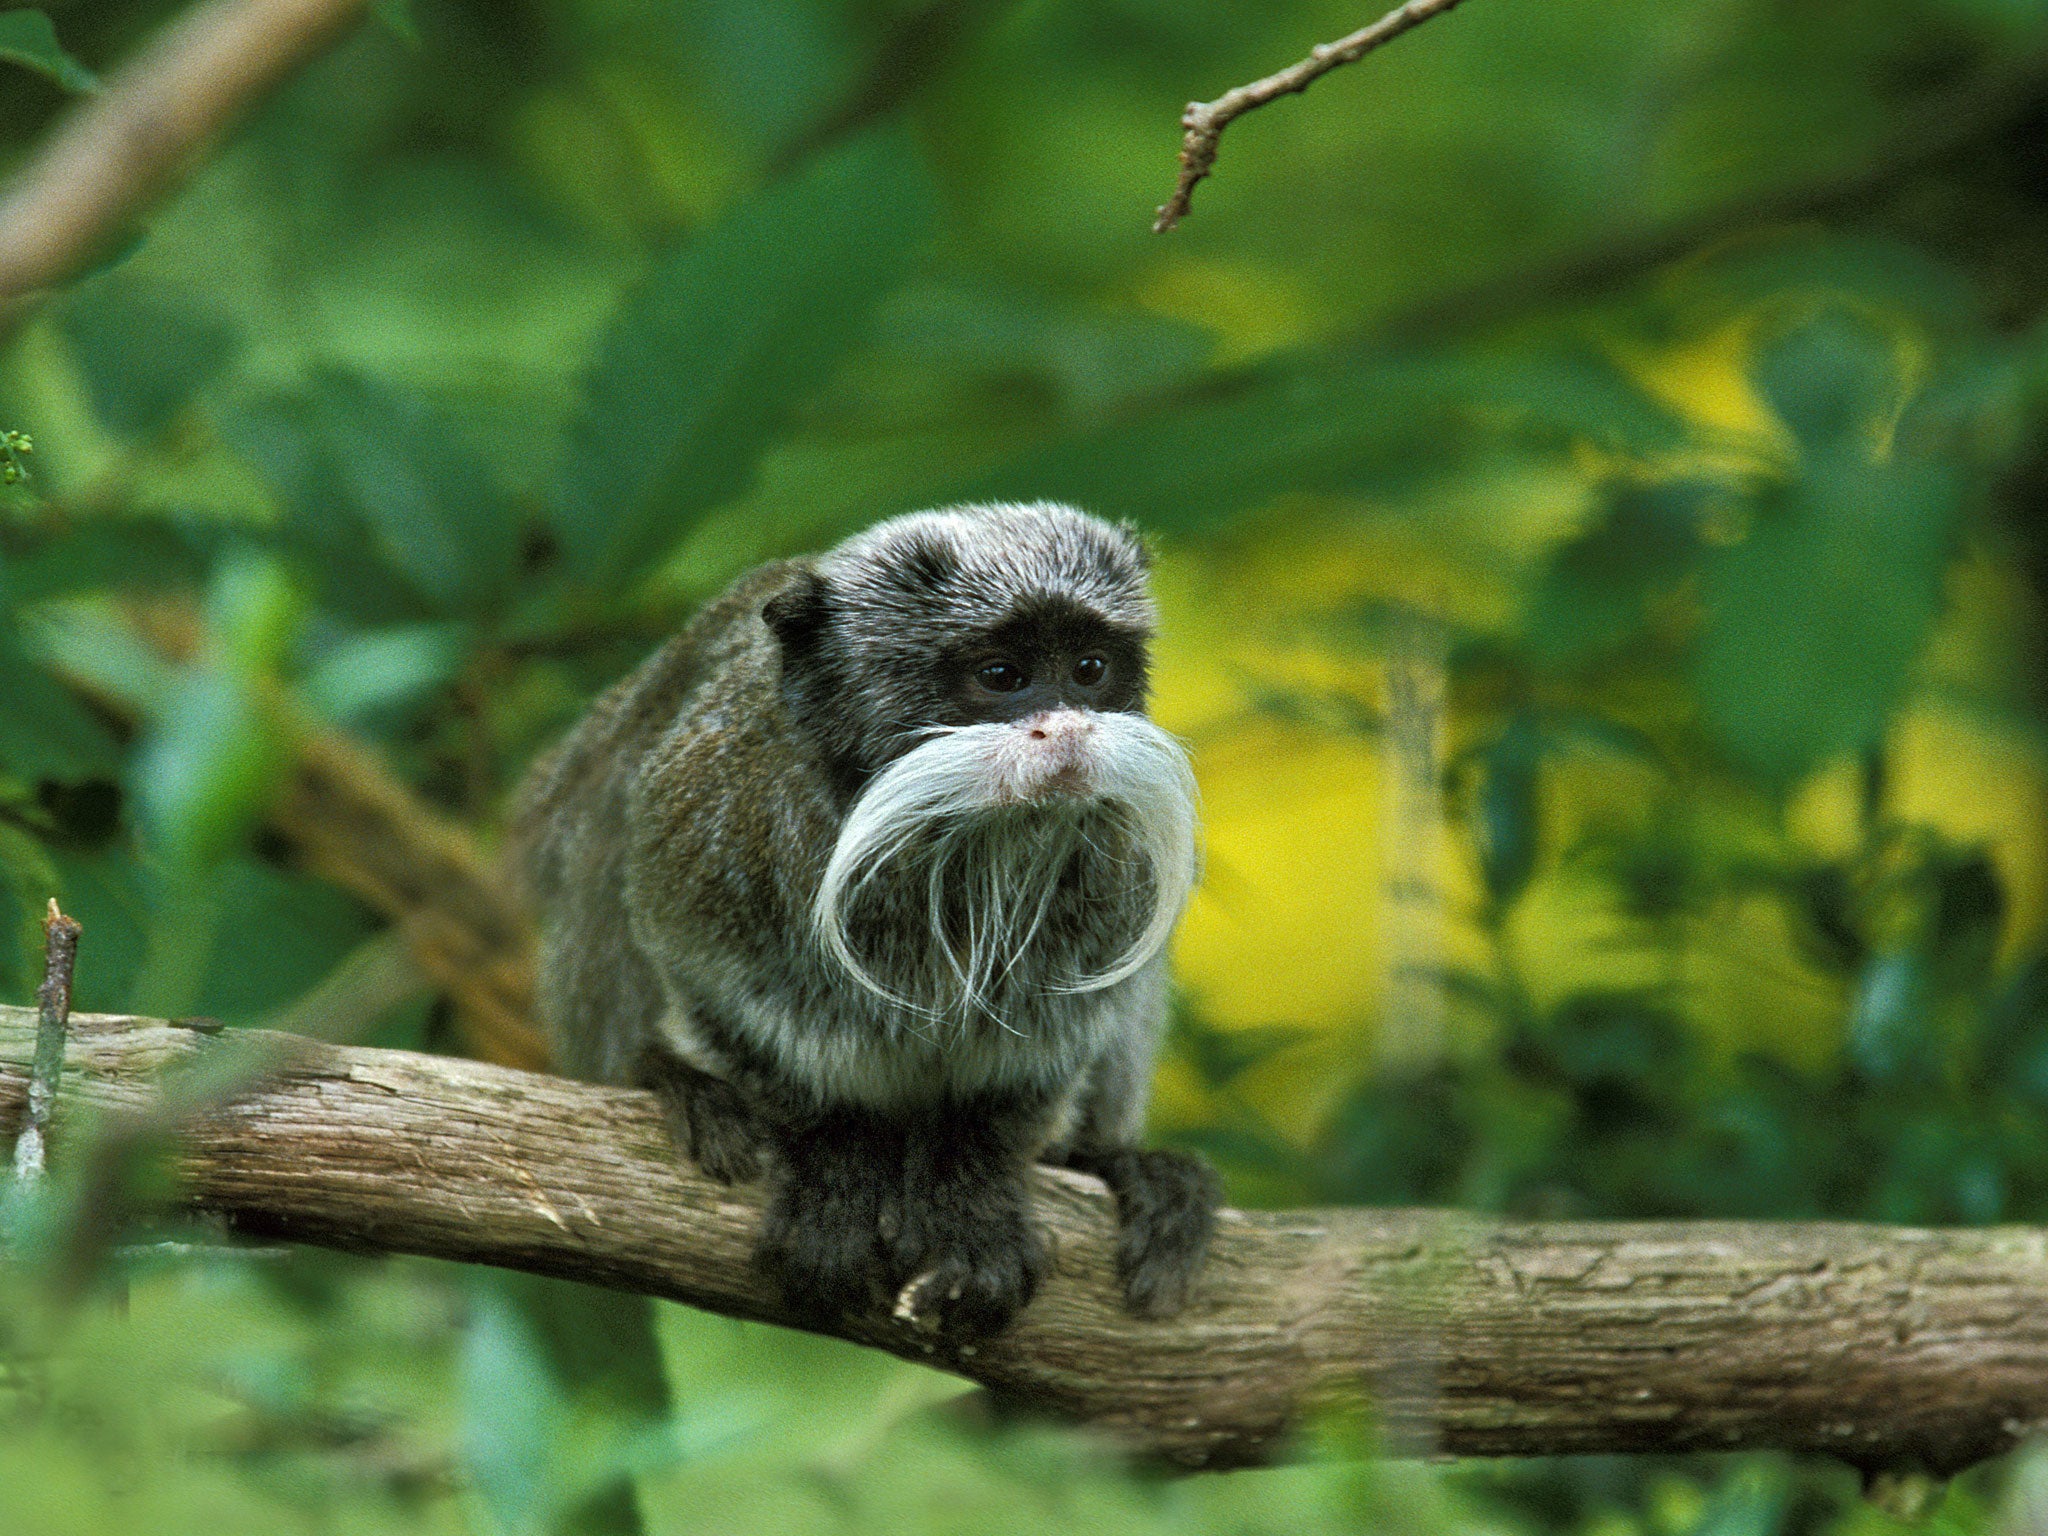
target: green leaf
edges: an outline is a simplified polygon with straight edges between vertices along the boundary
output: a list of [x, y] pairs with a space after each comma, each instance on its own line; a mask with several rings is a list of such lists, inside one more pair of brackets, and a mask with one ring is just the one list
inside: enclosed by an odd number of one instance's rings
[[2008, 898], [1996, 864], [1982, 851], [1973, 851], [1936, 862], [1927, 874], [1932, 888], [1927, 924], [1926, 947], [1932, 969], [1941, 985], [1958, 991], [1977, 990], [1993, 971], [2009, 906]]
[[1539, 1039], [1552, 1067], [1581, 1092], [1600, 1087], [1623, 1087], [1640, 1098], [1655, 1098], [1676, 1091], [1692, 1061], [1693, 1043], [1682, 1024], [1653, 992], [1595, 987], [1565, 995], [1551, 1011]]
[[[642, 18], [637, 29], [649, 54], [714, 116], [731, 125], [728, 131], [774, 156], [861, 89], [861, 43], [883, 15], [960, 10], [958, 0], [893, 6], [873, 13], [863, 27], [842, 7], [817, 5], [810, 0], [683, 0], [673, 4], [631, 7]], [[930, 68], [927, 59], [891, 59], [898, 69]]]
[[1924, 962], [1911, 950], [1877, 954], [1864, 969], [1854, 998], [1849, 1021], [1848, 1052], [1858, 1068], [1874, 1082], [1894, 1082], [1921, 1079], [1937, 1069], [1932, 1031], [1934, 1012], [1931, 980]]
[[1440, 450], [1433, 412], [1404, 408], [1403, 370], [1394, 366], [1334, 367], [1320, 359], [1272, 366], [1213, 384], [1200, 395], [1171, 402], [1123, 423], [1074, 435], [1031, 452], [962, 488], [961, 499], [982, 501], [1051, 499], [1071, 502], [1108, 515], [1134, 517], [1159, 530], [1198, 533], [1286, 491], [1336, 490], [1345, 486], [1415, 480], [1425, 474]]
[[567, 1427], [568, 1410], [537, 1342], [508, 1303], [487, 1285], [472, 1287], [473, 1309], [463, 1342], [458, 1455], [467, 1481], [496, 1530], [514, 1536], [549, 1531], [565, 1497], [556, 1466], [557, 1453]]
[[1754, 368], [1758, 390], [1795, 435], [1811, 449], [1838, 446], [1874, 432], [1901, 394], [1898, 362], [1892, 342], [1861, 317], [1836, 306], [1763, 344]]
[[75, 92], [88, 92], [97, 89], [98, 78], [61, 47], [49, 17], [39, 9], [18, 9], [0, 13], [0, 58], [20, 64], [43, 74], [65, 89]]
[[860, 332], [874, 306], [905, 278], [933, 218], [933, 193], [913, 146], [901, 132], [882, 130], [813, 162], [799, 177], [769, 187], [659, 265], [616, 315], [590, 374], [570, 436], [565, 478], [551, 516], [571, 575], [598, 586], [631, 580], [671, 548], [701, 514], [741, 491], [798, 402], [821, 385]]
[[348, 507], [360, 520], [388, 564], [438, 612], [476, 614], [490, 611], [508, 591], [518, 567], [521, 528], [517, 511], [480, 458], [470, 451], [451, 427], [425, 405], [356, 376], [328, 372], [317, 381], [313, 400], [327, 451], [349, 496]]
[[1249, 1071], [1313, 1037], [1311, 1031], [1280, 1025], [1225, 1029], [1213, 1028], [1188, 1015], [1177, 1020], [1173, 1043], [1177, 1051], [1209, 1089], [1226, 1088]]
[[1846, 974], [1860, 968], [1869, 956], [1869, 946], [1863, 934], [1856, 893], [1845, 866], [1831, 862], [1812, 865], [1790, 872], [1787, 882], [1787, 912], [1793, 923], [1792, 936], [1815, 963]]
[[135, 985], [148, 947], [148, 931], [162, 916], [153, 908], [147, 878], [129, 840], [123, 840], [90, 853], [60, 845], [54, 852], [64, 910], [79, 921], [90, 938], [79, 968], [75, 1006], [83, 1009], [118, 1010], [134, 1006]]
[[162, 720], [135, 759], [131, 780], [148, 844], [177, 871], [205, 869], [232, 851], [256, 824], [288, 767], [289, 753], [272, 712], [266, 710], [252, 681], [219, 668], [193, 668], [173, 687]]
[[372, 0], [371, 9], [373, 17], [410, 47], [417, 49], [422, 46], [422, 39], [410, 0]]
[[205, 598], [206, 626], [200, 662], [183, 670], [166, 690], [153, 731], [131, 765], [131, 783], [146, 839], [177, 881], [199, 877], [239, 844], [261, 817], [289, 765], [290, 751], [277, 710], [267, 701], [268, 677], [296, 640], [297, 595], [277, 563], [250, 550], [234, 550], [218, 565]]
[[[159, 712], [175, 684], [178, 671], [159, 651], [142, 640], [130, 625], [102, 608], [70, 603], [24, 616], [22, 642], [33, 657], [60, 672], [80, 678], [89, 689], [108, 698], [122, 708], [149, 717]], [[5, 647], [0, 645], [0, 668], [5, 666]]]
[[1443, 364], [1438, 386], [1448, 407], [1469, 415], [1487, 435], [1563, 452], [1590, 445], [1610, 453], [1636, 456], [1667, 452], [1684, 444], [1687, 428], [1668, 408], [1648, 394], [1606, 353], [1576, 342], [1546, 344], [1534, 342], [1501, 354], [1478, 354]]
[[2048, 1103], [2048, 950], [2030, 958], [1995, 995], [1985, 1015], [1985, 1058], [1999, 1080], [2009, 1083], [2035, 1105]]
[[258, 677], [278, 669], [296, 636], [300, 614], [298, 595], [282, 567], [273, 559], [245, 547], [232, 549], [215, 565], [205, 599], [205, 624], [211, 659], [245, 676]]
[[224, 437], [273, 489], [281, 506], [278, 521], [267, 533], [271, 544], [290, 557], [322, 607], [360, 623], [374, 625], [434, 618], [432, 606], [398, 575], [377, 544], [328, 437], [327, 421], [310, 397], [291, 395], [270, 397], [224, 413], [220, 425]]
[[285, 873], [273, 865], [247, 857], [229, 859], [210, 877], [220, 931], [235, 938], [217, 949], [191, 1004], [198, 1011], [232, 1024], [260, 1022], [293, 1004], [316, 986], [374, 931], [375, 923], [361, 905], [336, 887], [310, 877]]
[[1705, 569], [1708, 616], [1697, 659], [1697, 679], [1709, 727], [1735, 761], [1770, 786], [1784, 787], [1824, 759], [1878, 742], [1940, 605], [1940, 586], [1960, 494], [1956, 477], [1941, 466], [1910, 461], [1872, 462], [1854, 454], [1817, 458], [1804, 478], [1759, 497], [1748, 536], [1716, 554]]
[[1732, 243], [1723, 253], [1700, 264], [1693, 282], [1667, 287], [1657, 284], [1645, 299], [1651, 313], [1676, 311], [1682, 327], [1702, 327], [1756, 317], [1758, 310], [1812, 314], [1816, 300], [1853, 304], [1869, 313], [1906, 315], [1942, 334], [1972, 333], [1982, 320], [1983, 297], [1963, 271], [1930, 255], [1924, 248], [1903, 241], [1846, 236], [1835, 231], [1801, 227]]
[[424, 625], [403, 627], [350, 637], [331, 646], [311, 669], [302, 688], [307, 701], [329, 719], [353, 724], [417, 700], [447, 682], [461, 667], [469, 636], [460, 626]]
[[27, 996], [39, 976], [43, 945], [42, 921], [48, 899], [62, 895], [62, 884], [49, 849], [35, 836], [10, 822], [0, 821], [0, 991], [10, 997]]
[[1536, 868], [1540, 842], [1541, 790], [1540, 762], [1543, 744], [1537, 731], [1526, 718], [1518, 717], [1478, 755], [1480, 778], [1470, 811], [1485, 887], [1497, 908], [1511, 905], [1527, 885]]
[[522, 529], [518, 509], [477, 454], [428, 406], [355, 375], [328, 371], [303, 393], [271, 397], [227, 413], [223, 434], [272, 486], [283, 506], [272, 539], [302, 570], [321, 605], [362, 624], [380, 626], [462, 614], [479, 618], [496, 611], [517, 575]]
[[1539, 659], [1565, 663], [1627, 642], [1640, 633], [1652, 599], [1679, 586], [1702, 550], [1699, 534], [1700, 512], [1710, 488], [1694, 481], [1645, 484], [1628, 483], [1612, 489], [1604, 518], [1553, 553], [1532, 597], [1527, 626], [1531, 646]]
[[155, 518], [96, 516], [90, 520], [73, 523], [5, 566], [5, 591], [16, 605], [101, 589], [150, 589], [195, 581], [203, 573], [205, 553], [214, 531], [202, 526], [187, 528]]
[[1043, 380], [1078, 412], [1096, 414], [1188, 383], [1200, 374], [1215, 346], [1215, 337], [1195, 325], [1137, 312], [1102, 313], [1060, 305], [1012, 287], [951, 282], [910, 286], [887, 302], [877, 326], [880, 339], [929, 376], [982, 373], [1013, 389], [1020, 376]]
[[2031, 38], [2048, 19], [2048, 5], [2042, 0], [1947, 0], [1947, 7], [1970, 20], [2021, 38]]
[[112, 773], [119, 762], [119, 750], [108, 728], [72, 694], [25, 654], [12, 631], [0, 631], [0, 765], [23, 779], [77, 780]]
[[1784, 1527], [1784, 1515], [1793, 1494], [1787, 1474], [1780, 1466], [1749, 1465], [1735, 1471], [1717, 1491], [1707, 1510], [1693, 1530], [1693, 1536], [1773, 1536]]
[[162, 429], [183, 405], [225, 368], [238, 349], [239, 340], [232, 322], [170, 289], [117, 277], [84, 285], [65, 306], [62, 327], [74, 346], [95, 411], [112, 431], [131, 438], [145, 438]]

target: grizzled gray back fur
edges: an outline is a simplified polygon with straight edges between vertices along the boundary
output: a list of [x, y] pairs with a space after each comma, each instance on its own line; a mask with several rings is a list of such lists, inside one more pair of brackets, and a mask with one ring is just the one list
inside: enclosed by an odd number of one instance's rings
[[537, 763], [521, 787], [512, 824], [513, 852], [528, 895], [545, 917], [537, 978], [539, 1007], [557, 1070], [592, 1081], [628, 1082], [639, 1050], [655, 1037], [667, 1003], [658, 979], [632, 938], [623, 907], [628, 851], [628, 805], [636, 764], [675, 719], [696, 684], [729, 659], [734, 638], [788, 571], [772, 565], [750, 574], [713, 603], [636, 671], [601, 695], [568, 739]]
[[[1062, 1107], [1053, 1135], [1071, 1142], [1125, 1142], [1135, 1132], [1166, 1000], [1163, 951], [1100, 990], [1073, 991], [1076, 972], [1110, 965], [1146, 927], [1159, 889], [1116, 805], [1092, 805], [1035, 822], [1030, 808], [947, 828], [864, 880], [848, 912], [852, 949], [881, 974], [930, 982], [913, 998], [867, 986], [819, 942], [813, 906], [842, 825], [866, 785], [934, 732], [969, 723], [944, 681], [1009, 625], [1106, 627], [1131, 660], [1116, 710], [1143, 718], [1145, 644], [1155, 620], [1142, 548], [1129, 532], [1059, 506], [967, 507], [891, 519], [815, 559], [770, 565], [745, 576], [600, 703], [527, 784], [517, 825], [527, 879], [546, 916], [540, 998], [561, 1067], [580, 1075], [625, 1082], [641, 1048], [660, 1040], [697, 1068], [762, 1094], [890, 1109], [993, 1092], [1041, 1097]], [[1028, 902], [977, 987], [949, 992], [946, 974], [977, 911], [970, 898], [978, 870], [1029, 880]]]

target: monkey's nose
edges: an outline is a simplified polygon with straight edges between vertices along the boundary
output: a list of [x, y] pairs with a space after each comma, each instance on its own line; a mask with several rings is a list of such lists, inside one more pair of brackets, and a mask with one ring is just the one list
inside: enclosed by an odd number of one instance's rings
[[1028, 727], [1029, 738], [1034, 741], [1060, 740], [1077, 742], [1093, 732], [1094, 724], [1087, 716], [1076, 710], [1063, 710], [1038, 716]]

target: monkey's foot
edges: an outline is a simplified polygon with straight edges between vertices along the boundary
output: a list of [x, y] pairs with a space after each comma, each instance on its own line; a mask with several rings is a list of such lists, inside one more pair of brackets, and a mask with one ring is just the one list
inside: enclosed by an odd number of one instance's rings
[[1173, 1315], [1184, 1307], [1208, 1247], [1222, 1191], [1214, 1173], [1201, 1158], [1179, 1151], [1124, 1149], [1070, 1153], [1068, 1165], [1102, 1178], [1117, 1199], [1119, 1232], [1116, 1259], [1128, 1309], [1142, 1318], [1161, 1318]]
[[875, 1174], [855, 1161], [832, 1157], [829, 1146], [800, 1143], [786, 1146], [776, 1166], [776, 1185], [756, 1251], [756, 1265], [776, 1286], [786, 1307], [801, 1319], [828, 1322], [848, 1314], [872, 1313], [889, 1293], [878, 1233], [880, 1198]]
[[675, 1144], [710, 1178], [728, 1184], [750, 1180], [759, 1174], [766, 1141], [765, 1127], [745, 1097], [729, 1083], [694, 1068], [661, 1046], [649, 1046], [636, 1063], [635, 1082], [657, 1094]]

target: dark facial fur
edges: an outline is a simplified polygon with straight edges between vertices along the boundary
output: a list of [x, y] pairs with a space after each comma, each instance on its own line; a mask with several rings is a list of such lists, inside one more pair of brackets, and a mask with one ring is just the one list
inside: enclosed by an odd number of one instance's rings
[[1178, 749], [1144, 719], [1146, 647], [1154, 621], [1142, 549], [1128, 532], [1061, 507], [967, 508], [891, 520], [817, 558], [753, 572], [605, 699], [528, 782], [519, 827], [528, 877], [547, 911], [540, 992], [562, 1065], [584, 1075], [646, 1084], [663, 1097], [680, 1145], [717, 1177], [747, 1177], [764, 1152], [773, 1191], [760, 1259], [794, 1311], [820, 1317], [881, 1306], [916, 1278], [959, 1338], [997, 1330], [1029, 1299], [1045, 1260], [1026, 1212], [1024, 1173], [1034, 1155], [1069, 1161], [1104, 1176], [1118, 1196], [1126, 1299], [1148, 1314], [1179, 1306], [1207, 1239], [1216, 1190], [1199, 1163], [1132, 1149], [1165, 1005], [1164, 940], [1193, 872], [1192, 790]]
[[1115, 671], [1097, 708], [1143, 711], [1147, 646], [1157, 616], [1144, 586], [1147, 560], [1131, 534], [1064, 508], [1006, 508], [926, 514], [881, 525], [842, 544], [765, 605], [764, 617], [781, 642], [782, 679], [792, 721], [809, 734], [835, 781], [850, 790], [915, 743], [920, 728], [1013, 717], [1025, 699], [976, 692], [972, 675], [985, 660], [1007, 659], [1034, 667], [1038, 681], [1027, 701], [1044, 707], [1053, 662], [1097, 650], [1112, 659]]

